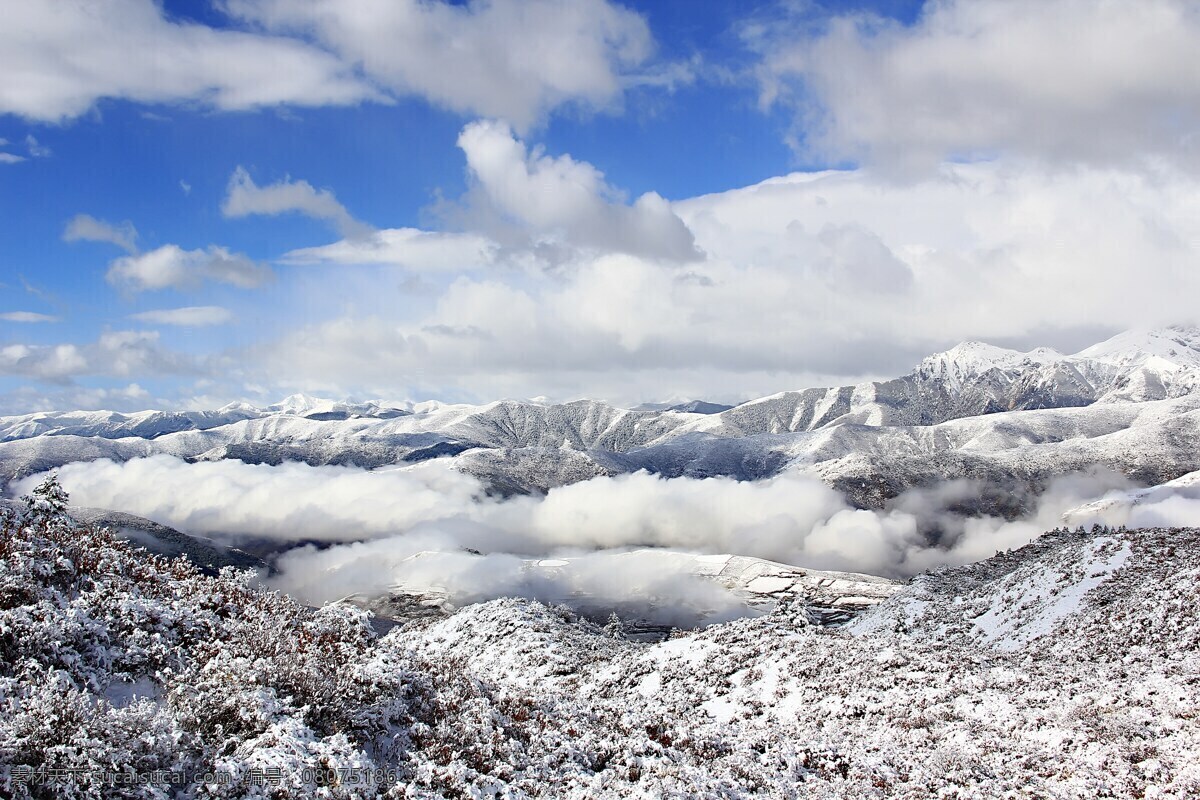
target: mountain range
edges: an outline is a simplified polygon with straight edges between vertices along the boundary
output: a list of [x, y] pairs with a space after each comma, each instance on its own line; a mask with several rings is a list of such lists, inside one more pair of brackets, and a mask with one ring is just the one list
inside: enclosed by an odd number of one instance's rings
[[1176, 327], [1121, 334], [1069, 356], [1044, 347], [1024, 352], [969, 341], [923, 359], [910, 373], [892, 380], [781, 392], [719, 411], [702, 402], [674, 409], [636, 411], [586, 399], [562, 404], [504, 400], [483, 405], [350, 403], [295, 396], [265, 408], [235, 403], [213, 411], [149, 411], [126, 414], [104, 411], [62, 411], [0, 417], [0, 475], [8, 480], [78, 461], [106, 458], [119, 461], [162, 453], [189, 460], [238, 459], [245, 462], [275, 464], [290, 460], [371, 468], [445, 457], [501, 495], [532, 493], [598, 476], [645, 470], [666, 476], [764, 478], [789, 468], [808, 472], [840, 490], [859, 507], [878, 508], [905, 489], [965, 477], [1039, 492], [1053, 476], [1097, 466], [1125, 474], [1141, 484], [1156, 485], [1200, 468], [1200, 328]]

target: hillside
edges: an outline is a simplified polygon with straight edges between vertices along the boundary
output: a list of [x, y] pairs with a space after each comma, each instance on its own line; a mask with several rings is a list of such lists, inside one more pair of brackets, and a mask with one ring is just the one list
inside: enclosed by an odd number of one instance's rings
[[[1193, 529], [1058, 531], [983, 563], [925, 575], [845, 628], [818, 627], [801, 603], [647, 646], [622, 638], [619, 624], [601, 629], [565, 609], [506, 599], [469, 607], [444, 620], [416, 622], [378, 638], [363, 613], [338, 603], [316, 611], [248, 585], [232, 573], [207, 578], [186, 564], [151, 557], [91, 528], [75, 528], [58, 515], [62, 494], [45, 485], [22, 520], [5, 520], [0, 574], [0, 782], [11, 796], [111, 797], [97, 782], [105, 774], [166, 772], [180, 777], [179, 797], [838, 797], [1190, 797], [1199, 792], [1200, 630], [1200, 531]], [[74, 770], [53, 789], [27, 782], [51, 769]]]

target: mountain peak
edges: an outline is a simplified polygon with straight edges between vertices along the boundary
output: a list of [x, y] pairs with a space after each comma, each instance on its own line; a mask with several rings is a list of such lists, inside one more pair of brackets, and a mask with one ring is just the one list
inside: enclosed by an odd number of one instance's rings
[[1040, 348], [1027, 352], [1004, 348], [978, 341], [970, 340], [961, 342], [948, 350], [928, 356], [916, 367], [919, 375], [944, 379], [955, 388], [968, 379], [982, 375], [992, 369], [1007, 370], [1029, 362], [1040, 364], [1056, 362], [1064, 357], [1052, 348]]
[[318, 410], [327, 410], [333, 408], [335, 401], [318, 398], [302, 393], [295, 393], [268, 407], [272, 411], [289, 414], [303, 414]]
[[1089, 359], [1121, 367], [1153, 366], [1180, 369], [1200, 369], [1200, 328], [1193, 326], [1171, 326], [1157, 329], [1136, 329], [1123, 332], [1077, 353], [1076, 357]]

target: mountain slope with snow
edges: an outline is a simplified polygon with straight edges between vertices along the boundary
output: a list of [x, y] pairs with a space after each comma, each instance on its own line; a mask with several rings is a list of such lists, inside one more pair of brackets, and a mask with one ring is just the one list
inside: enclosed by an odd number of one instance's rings
[[297, 395], [266, 409], [234, 404], [213, 412], [63, 412], [0, 418], [0, 476], [6, 480], [77, 461], [107, 458], [119, 461], [160, 453], [191, 460], [236, 459], [250, 463], [302, 462], [370, 468], [447, 457], [501, 495], [535, 492], [593, 477], [645, 469], [670, 476], [724, 475], [753, 480], [790, 468], [807, 470], [850, 494], [858, 505], [875, 506], [907, 487], [955, 477], [1036, 482], [1052, 475], [1100, 464], [1144, 482], [1163, 482], [1200, 467], [1196, 412], [1200, 405], [1200, 331], [1184, 327], [1124, 334], [1070, 356], [1041, 347], [1025, 353], [969, 341], [924, 359], [911, 374], [890, 381], [779, 393], [715, 413], [691, 413], [685, 410], [631, 411], [587, 399], [559, 405], [505, 400], [480, 406], [427, 404], [402, 408], [380, 403], [340, 403]]
[[186, 564], [151, 558], [98, 531], [75, 527], [40, 503], [23, 519], [3, 519], [0, 621], [0, 780], [12, 796], [36, 796], [30, 777], [50, 774], [85, 797], [89, 776], [104, 773], [170, 773], [173, 796], [306, 798], [463, 797], [557, 798], [636, 797], [716, 798], [1109, 797], [1191, 798], [1200, 793], [1200, 594], [1200, 529], [1053, 531], [1027, 546], [977, 564], [924, 575], [845, 627], [818, 626], [802, 603], [645, 645], [624, 637], [617, 623], [600, 628], [564, 608], [508, 599], [471, 606], [448, 618], [414, 621], [379, 637], [365, 614], [342, 603], [309, 610], [282, 595], [258, 590], [231, 574], [207, 578]]
[[1054, 533], [1027, 547], [972, 566], [930, 575], [866, 613], [847, 629], [815, 628], [798, 608], [721, 625], [649, 646], [631, 646], [581, 634], [580, 624], [537, 606], [504, 600], [473, 607], [448, 620], [393, 632], [382, 645], [462, 664], [468, 675], [504, 692], [535, 698], [539, 727], [551, 732], [527, 753], [534, 764], [545, 755], [537, 747], [567, 726], [582, 756], [582, 768], [560, 769], [532, 794], [545, 796], [880, 797], [1190, 797], [1200, 790], [1200, 736], [1192, 722], [1199, 709], [1200, 631], [1196, 575], [1200, 573], [1200, 533], [1193, 529]]

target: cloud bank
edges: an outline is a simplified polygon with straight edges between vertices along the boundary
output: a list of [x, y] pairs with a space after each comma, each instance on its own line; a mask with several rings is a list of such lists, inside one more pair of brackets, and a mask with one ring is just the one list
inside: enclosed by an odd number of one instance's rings
[[[501, 126], [488, 124], [466, 129], [482, 189], [531, 235], [518, 247], [487, 235], [387, 230], [364, 242], [347, 241], [288, 254], [294, 263], [376, 264], [376, 271], [338, 271], [337, 286], [308, 271], [312, 304], [301, 316], [315, 320], [246, 356], [277, 384], [342, 394], [403, 392], [484, 402], [500, 397], [602, 398], [622, 405], [672, 395], [732, 402], [785, 390], [893, 377], [906, 373], [923, 357], [970, 338], [1023, 348], [1046, 345], [1072, 351], [1128, 327], [1154, 327], [1197, 319], [1191, 297], [1200, 292], [1200, 257], [1191, 243], [1200, 240], [1200, 180], [1185, 172], [1083, 167], [1065, 171], [1002, 163], [948, 164], [916, 183], [898, 183], [866, 169], [793, 174], [747, 187], [671, 203], [668, 214], [641, 217], [662, 228], [657, 250], [611, 232], [620, 228], [604, 221], [639, 214], [636, 206], [613, 202], [594, 167], [565, 157], [536, 156]], [[388, 267], [460, 274], [429, 287], [433, 302], [411, 303]], [[682, 263], [663, 254], [671, 230], [686, 231], [669, 250], [680, 257], [692, 246], [704, 257]], [[544, 259], [532, 239], [558, 246]], [[330, 311], [340, 304], [353, 306], [353, 314]]]
[[[116, 464], [109, 461], [70, 464], [57, 471], [74, 504], [125, 510], [183, 530], [230, 542], [263, 537], [285, 544], [312, 540], [334, 544], [322, 550], [305, 546], [282, 557], [278, 585], [314, 603], [354, 593], [377, 593], [395, 584], [444, 593], [461, 602], [515, 594], [542, 597], [603, 584], [602, 574], [614, 564], [626, 564], [644, 579], [629, 581], [629, 599], [635, 591], [692, 592], [680, 569], [666, 570], [663, 585], [649, 586], [656, 564], [665, 570], [665, 561], [603, 561], [623, 551], [648, 548], [754, 556], [805, 567], [905, 576], [937, 566], [974, 561], [1022, 544], [1060, 523], [1063, 512], [1127, 483], [1120, 477], [1102, 474], [1070, 476], [1053, 482], [1028, 517], [1015, 521], [986, 517], [964, 517], [948, 509], [982, 487], [965, 482], [904, 494], [882, 512], [850, 509], [839, 494], [817, 480], [792, 472], [759, 482], [738, 482], [727, 478], [667, 479], [644, 473], [594, 479], [553, 489], [545, 497], [490, 498], [479, 482], [443, 461], [377, 471], [287, 463], [275, 467], [230, 461], [189, 463], [163, 455]], [[521, 559], [589, 555], [590, 560], [544, 585], [520, 566]], [[15, 492], [29, 491], [39, 477], [16, 483]], [[616, 597], [610, 585], [603, 596]]]

